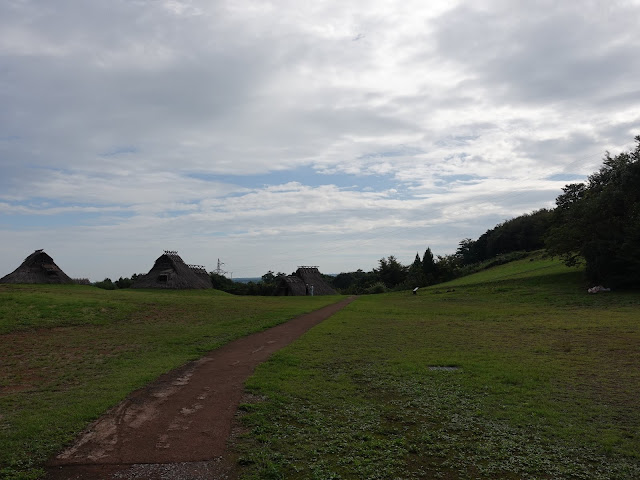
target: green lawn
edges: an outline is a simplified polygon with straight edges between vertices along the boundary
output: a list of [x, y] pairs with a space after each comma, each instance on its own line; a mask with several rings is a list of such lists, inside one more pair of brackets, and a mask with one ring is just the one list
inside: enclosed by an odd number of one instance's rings
[[148, 383], [163, 373], [241, 336], [270, 327], [304, 313], [337, 301], [340, 297], [236, 297], [216, 291], [150, 291], [130, 290], [108, 291], [86, 286], [0, 285], [0, 478], [36, 478], [42, 473], [41, 466], [46, 459], [71, 440], [86, 424], [117, 403], [133, 390]]
[[[259, 401], [242, 406], [249, 433], [236, 440], [240, 469], [246, 478], [352, 479], [375, 478], [571, 478], [640, 479], [640, 292], [587, 295], [580, 273], [547, 258], [524, 259], [420, 291], [362, 297], [259, 367], [247, 386]], [[335, 301], [338, 297], [236, 297], [213, 291], [106, 291], [84, 286], [1, 286], [0, 298], [0, 478], [37, 478], [44, 460], [74, 438], [79, 430], [129, 393], [168, 370], [232, 340]]]
[[518, 261], [450, 283], [420, 290], [416, 297], [407, 292], [362, 297], [260, 366], [248, 383], [248, 390], [262, 400], [242, 406], [249, 433], [235, 441], [244, 478], [347, 479], [443, 478], [640, 479], [640, 292], [628, 292], [588, 295], [580, 271], [569, 269], [554, 260], [539, 258]]

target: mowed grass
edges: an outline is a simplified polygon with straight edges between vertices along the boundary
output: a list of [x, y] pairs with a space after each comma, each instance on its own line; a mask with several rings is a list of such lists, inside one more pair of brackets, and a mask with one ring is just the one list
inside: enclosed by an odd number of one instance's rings
[[337, 301], [340, 297], [236, 297], [216, 291], [148, 291], [133, 290], [107, 291], [85, 286], [0, 285], [0, 478], [36, 478], [43, 473], [42, 466], [46, 459], [58, 451], [91, 421], [124, 398], [130, 392], [152, 381], [163, 373], [239, 337], [279, 324], [298, 315]]
[[588, 295], [580, 272], [549, 259], [537, 258], [506, 265], [446, 284], [420, 290], [416, 296], [406, 292], [361, 297], [259, 367], [246, 385], [256, 400], [244, 405], [242, 420], [248, 432], [235, 442], [243, 478], [332, 479], [555, 479], [640, 479], [640, 292], [628, 292]]

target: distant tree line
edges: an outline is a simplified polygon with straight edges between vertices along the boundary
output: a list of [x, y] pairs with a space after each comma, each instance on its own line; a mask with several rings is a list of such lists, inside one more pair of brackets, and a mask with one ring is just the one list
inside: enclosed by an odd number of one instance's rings
[[269, 296], [274, 295], [277, 287], [279, 277], [286, 275], [281, 272], [275, 273], [269, 270], [266, 274], [262, 275], [261, 280], [257, 282], [251, 281], [247, 283], [241, 282], [236, 282], [222, 275], [212, 272], [210, 274], [213, 285], [213, 288], [237, 295], [248, 295]]
[[98, 282], [94, 282], [92, 285], [96, 287], [108, 290], [125, 289], [130, 287], [138, 277], [145, 274], [139, 274], [133, 273], [130, 278], [128, 277], [121, 277], [117, 280], [113, 282], [110, 278], [106, 278], [103, 280]]
[[[435, 257], [429, 246], [421, 257], [418, 252], [412, 264], [403, 266], [394, 255], [379, 259], [377, 267], [368, 272], [360, 269], [332, 276], [324, 275], [325, 280], [337, 290], [345, 294], [381, 293], [393, 290], [404, 290], [441, 283], [489, 267], [524, 257], [528, 252], [544, 249], [551, 255], [558, 256], [569, 266], [584, 263], [587, 281], [593, 284], [605, 284], [616, 287], [640, 284], [640, 136], [635, 136], [636, 144], [634, 149], [613, 157], [607, 152], [599, 171], [589, 176], [587, 182], [570, 184], [563, 187], [563, 193], [556, 198], [556, 209], [542, 209], [505, 221], [488, 230], [477, 239], [466, 238], [460, 241], [454, 254]], [[269, 271], [258, 282], [240, 283], [213, 272], [210, 274], [214, 288], [238, 295], [275, 295], [278, 279], [285, 273]], [[134, 274], [131, 278], [121, 278], [113, 283], [109, 278], [93, 284], [103, 289], [129, 288], [138, 275]]]
[[498, 255], [489, 261], [469, 264], [465, 264], [464, 260], [459, 253], [434, 257], [429, 247], [422, 258], [417, 253], [412, 265], [402, 265], [393, 255], [378, 261], [378, 267], [369, 272], [359, 270], [355, 272], [341, 273], [328, 281], [343, 294], [369, 294], [405, 290], [437, 284], [486, 268], [518, 259], [525, 256], [527, 252], [514, 252], [507, 254]]

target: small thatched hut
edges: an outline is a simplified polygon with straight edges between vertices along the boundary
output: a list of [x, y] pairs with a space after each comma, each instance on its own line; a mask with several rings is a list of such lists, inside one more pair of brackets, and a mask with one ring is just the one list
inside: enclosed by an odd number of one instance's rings
[[279, 277], [278, 282], [277, 290], [276, 294], [282, 296], [304, 296], [309, 294], [307, 287], [302, 279], [294, 275], [284, 276]]
[[300, 266], [293, 275], [280, 277], [276, 292], [277, 295], [288, 296], [321, 295], [336, 295], [337, 293], [334, 289], [327, 284], [316, 266]]
[[155, 262], [148, 274], [138, 277], [130, 288], [153, 288], [176, 289], [203, 289], [212, 288], [212, 284], [210, 279], [203, 267], [199, 267], [195, 269], [185, 263], [176, 251], [165, 251]]
[[75, 282], [58, 267], [50, 256], [40, 249], [28, 256], [18, 268], [11, 273], [1, 278], [0, 283], [29, 284], [71, 284]]

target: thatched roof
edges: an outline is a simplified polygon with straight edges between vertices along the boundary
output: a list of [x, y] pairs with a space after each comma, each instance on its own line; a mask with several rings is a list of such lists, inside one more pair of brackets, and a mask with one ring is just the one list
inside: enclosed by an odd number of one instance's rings
[[138, 277], [130, 288], [153, 288], [176, 289], [201, 289], [212, 288], [212, 284], [210, 279], [203, 267], [195, 268], [184, 263], [181, 257], [174, 251], [165, 251], [155, 262], [148, 274]]
[[208, 288], [213, 288], [213, 286], [210, 274], [206, 271], [205, 267], [201, 265], [187, 265], [190, 269], [208, 285]]
[[282, 276], [278, 278], [278, 283], [276, 291], [276, 295], [285, 296], [303, 296], [307, 295], [307, 288], [304, 282], [299, 277], [291, 275], [292, 276]]
[[280, 277], [276, 293], [278, 295], [300, 296], [309, 295], [337, 295], [336, 291], [326, 283], [317, 267], [299, 267], [294, 275]]
[[70, 284], [74, 283], [72, 279], [65, 274], [55, 263], [52, 258], [41, 249], [28, 256], [18, 268], [11, 273], [1, 278], [0, 283], [46, 284]]

